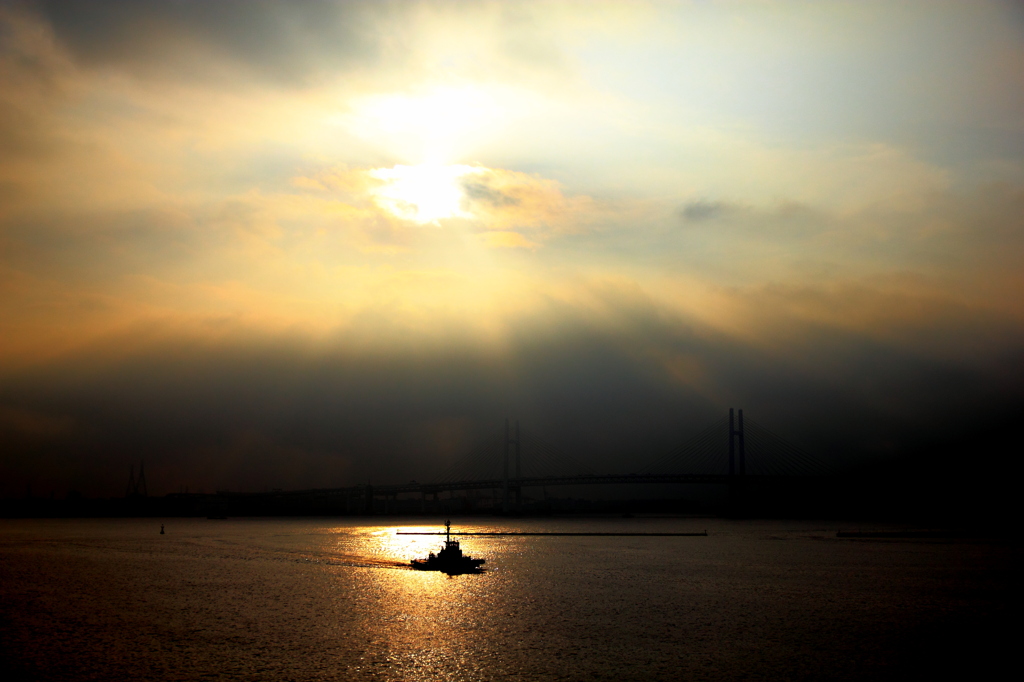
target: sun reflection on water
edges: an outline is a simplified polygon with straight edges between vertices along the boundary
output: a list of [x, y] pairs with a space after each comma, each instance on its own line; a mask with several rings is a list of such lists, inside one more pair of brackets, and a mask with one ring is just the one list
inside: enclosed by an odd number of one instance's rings
[[399, 535], [398, 532], [436, 532], [436, 527], [430, 526], [399, 526], [373, 529], [370, 533], [372, 540], [369, 546], [374, 553], [394, 558], [407, 563], [413, 559], [423, 557], [431, 551], [435, 551], [439, 540], [439, 536], [433, 535]]
[[[398, 535], [399, 532], [438, 533], [438, 525], [403, 525], [399, 526], [367, 526], [344, 529], [335, 542], [337, 551], [351, 551], [356, 548], [371, 559], [405, 566], [409, 570], [365, 570], [363, 577], [371, 586], [375, 614], [372, 622], [366, 622], [367, 636], [374, 639], [376, 648], [388, 652], [387, 657], [366, 661], [368, 669], [386, 676], [395, 670], [405, 670], [425, 679], [479, 679], [485, 663], [469, 653], [475, 649], [474, 641], [484, 635], [491, 622], [489, 605], [495, 596], [493, 579], [484, 575], [447, 575], [441, 572], [413, 570], [408, 562], [438, 550], [444, 540], [444, 535]], [[473, 542], [467, 550], [490, 559], [491, 552], [485, 549], [486, 542]]]

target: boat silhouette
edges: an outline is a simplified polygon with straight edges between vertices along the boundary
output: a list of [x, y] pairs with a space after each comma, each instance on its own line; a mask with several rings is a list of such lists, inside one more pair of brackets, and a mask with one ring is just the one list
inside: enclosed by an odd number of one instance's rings
[[459, 541], [450, 539], [450, 521], [446, 521], [445, 526], [446, 538], [444, 546], [435, 555], [432, 551], [426, 559], [414, 559], [410, 562], [413, 569], [419, 570], [438, 571], [451, 575], [481, 572], [485, 559], [473, 558], [462, 553]]

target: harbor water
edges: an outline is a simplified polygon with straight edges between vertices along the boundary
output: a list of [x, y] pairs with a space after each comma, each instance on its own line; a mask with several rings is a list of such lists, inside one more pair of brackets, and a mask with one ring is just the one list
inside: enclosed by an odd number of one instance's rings
[[1017, 543], [1001, 538], [839, 538], [835, 522], [721, 520], [696, 518], [454, 519], [457, 531], [682, 533], [707, 531], [707, 536], [462, 536], [464, 552], [487, 559], [483, 574], [453, 576], [409, 569], [409, 561], [437, 549], [443, 537], [396, 533], [440, 529], [432, 520], [378, 517], [367, 519], [254, 519], [0, 520], [0, 671], [7, 680], [725, 680], [795, 680], [917, 678], [939, 671], [989, 676], [1016, 645], [1001, 625], [1019, 605], [1013, 579], [1020, 555]]

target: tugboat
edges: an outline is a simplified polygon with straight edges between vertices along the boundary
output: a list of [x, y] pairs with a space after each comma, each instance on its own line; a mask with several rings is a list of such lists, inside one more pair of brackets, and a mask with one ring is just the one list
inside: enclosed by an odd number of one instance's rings
[[486, 559], [476, 559], [463, 554], [458, 541], [450, 539], [450, 521], [445, 522], [446, 537], [445, 546], [436, 554], [431, 552], [426, 559], [413, 559], [411, 563], [412, 569], [421, 570], [440, 571], [450, 575], [470, 573], [478, 573], [482, 570], [481, 565], [485, 563]]

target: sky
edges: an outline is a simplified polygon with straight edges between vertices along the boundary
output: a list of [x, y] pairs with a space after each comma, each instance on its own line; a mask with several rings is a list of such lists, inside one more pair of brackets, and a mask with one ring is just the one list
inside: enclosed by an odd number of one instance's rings
[[512, 418], [598, 471], [621, 472], [658, 457], [734, 407], [821, 459], [843, 465], [903, 456], [926, 442], [989, 427], [1024, 406], [1024, 11], [1010, 1], [844, 2], [272, 2], [268, 0], [0, 1], [0, 497], [122, 494], [130, 468], [144, 461], [150, 492], [287, 489], [431, 479]]

